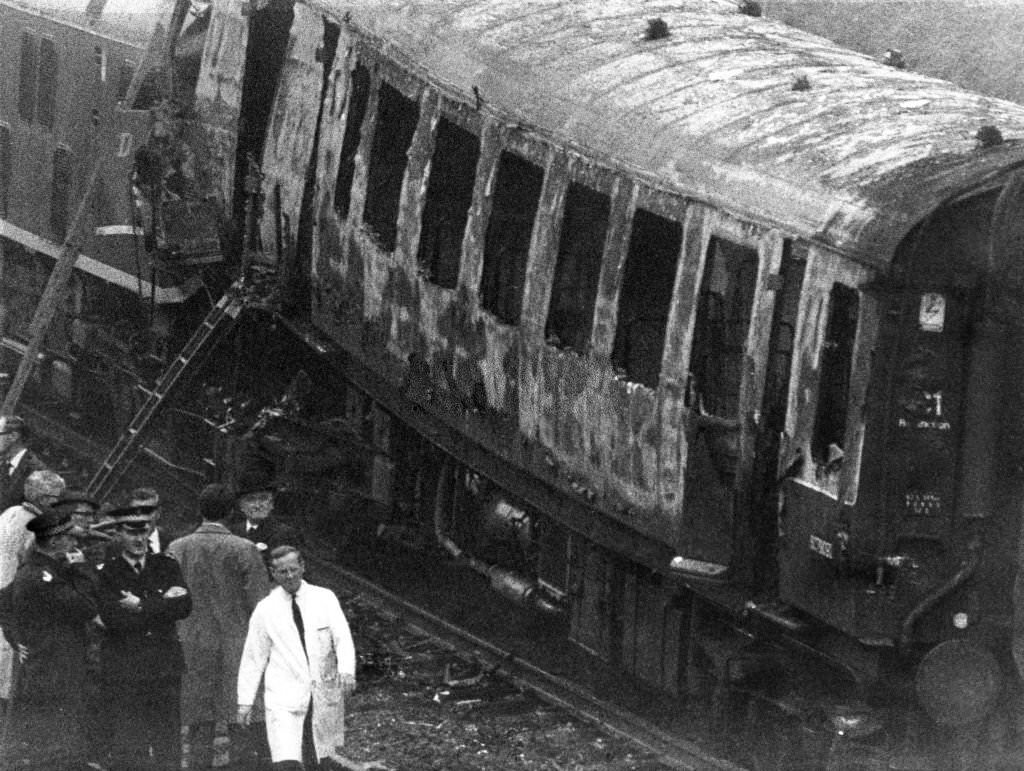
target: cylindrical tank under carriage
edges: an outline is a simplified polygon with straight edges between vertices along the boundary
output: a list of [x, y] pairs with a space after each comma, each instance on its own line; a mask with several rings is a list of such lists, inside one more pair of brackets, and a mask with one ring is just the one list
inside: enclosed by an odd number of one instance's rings
[[573, 639], [645, 680], [675, 692], [696, 687], [695, 664], [711, 666], [721, 699], [769, 670], [792, 678], [812, 654], [836, 675], [825, 688], [836, 704], [907, 694], [907, 717], [881, 740], [866, 713], [831, 710], [823, 721], [839, 738], [871, 734], [879, 752], [913, 753], [919, 736], [954, 735], [958, 752], [935, 751], [936, 764], [963, 762], [997, 704], [1018, 688], [1011, 652], [1012, 600], [1021, 505], [1022, 248], [1024, 109], [885, 65], [715, 0], [672, 2], [368, 2], [257, 3], [243, 22], [237, 2], [214, 5], [195, 111], [238, 150], [224, 155], [225, 197], [241, 174], [232, 159], [262, 158], [264, 212], [258, 223], [265, 261], [278, 263], [290, 320], [323, 336], [322, 354], [344, 367], [344, 387], [372, 394], [377, 455], [368, 465], [369, 485], [391, 514], [381, 533], [418, 527], [452, 555], [481, 569], [502, 592], [552, 613], [564, 607]]

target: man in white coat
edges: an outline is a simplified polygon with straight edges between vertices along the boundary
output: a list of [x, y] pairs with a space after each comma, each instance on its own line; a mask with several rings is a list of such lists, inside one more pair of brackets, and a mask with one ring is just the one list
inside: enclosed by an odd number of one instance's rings
[[277, 585], [256, 607], [251, 616], [238, 674], [238, 722], [248, 726], [259, 683], [263, 677], [267, 735], [274, 769], [303, 769], [304, 744], [309, 765], [313, 768], [326, 759], [323, 767], [331, 767], [331, 761], [345, 768], [346, 760], [339, 750], [344, 745], [344, 697], [355, 689], [355, 651], [348, 624], [335, 594], [329, 589], [308, 584], [303, 579], [305, 567], [301, 554], [294, 546], [281, 545], [270, 552], [271, 574]]

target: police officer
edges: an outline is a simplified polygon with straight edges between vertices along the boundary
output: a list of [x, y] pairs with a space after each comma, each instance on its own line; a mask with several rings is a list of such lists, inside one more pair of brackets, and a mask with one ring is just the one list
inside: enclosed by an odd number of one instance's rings
[[193, 604], [177, 561], [165, 555], [149, 553], [148, 544], [153, 525], [149, 514], [131, 507], [112, 510], [109, 517], [120, 551], [98, 568], [100, 615], [107, 629], [100, 654], [101, 689], [108, 714], [111, 766], [118, 771], [152, 768], [162, 771], [178, 770], [180, 763], [180, 684], [183, 667], [182, 649], [176, 631], [176, 622], [190, 614]]
[[27, 528], [35, 535], [35, 546], [9, 586], [0, 593], [0, 622], [13, 646], [21, 651], [21, 660], [17, 665], [10, 716], [3, 745], [7, 765], [40, 769], [78, 769], [86, 760], [83, 726], [88, 624], [98, 622], [96, 601], [88, 567], [76, 545], [74, 525], [69, 514], [47, 509], [27, 523]]

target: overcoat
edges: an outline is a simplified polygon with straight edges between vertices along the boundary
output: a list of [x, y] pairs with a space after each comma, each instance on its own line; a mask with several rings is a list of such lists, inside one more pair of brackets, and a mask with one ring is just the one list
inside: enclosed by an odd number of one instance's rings
[[9, 762], [34, 764], [32, 768], [48, 768], [82, 758], [84, 751], [83, 719], [88, 625], [98, 612], [88, 566], [83, 563], [73, 565], [32, 550], [10, 584], [0, 592], [0, 616], [5, 634], [13, 643], [27, 646], [29, 653], [24, 663], [18, 665], [17, 688], [13, 690], [5, 759]]
[[229, 525], [231, 532], [255, 543], [263, 556], [264, 560], [268, 560], [270, 552], [275, 548], [282, 545], [291, 545], [301, 550], [304, 545], [301, 532], [272, 514], [259, 523], [255, 529], [249, 531], [244, 517], [233, 520]]
[[[0, 511], [21, 504], [24, 500], [24, 485], [27, 478], [32, 472], [47, 469], [46, 464], [29, 449], [22, 456], [13, 470], [9, 474], [5, 474], [0, 471]], [[0, 469], [5, 468], [1, 464]]]
[[344, 742], [344, 698], [339, 676], [355, 677], [355, 651], [349, 627], [336, 596], [332, 591], [303, 581], [296, 595], [305, 631], [305, 653], [292, 614], [292, 596], [279, 586], [258, 604], [251, 618], [238, 676], [238, 704], [253, 705], [258, 686], [263, 677], [268, 738], [273, 761], [293, 758], [281, 757], [281, 747], [301, 746], [302, 717], [313, 700], [313, 736], [318, 758], [337, 757]]
[[252, 542], [232, 534], [222, 523], [204, 522], [192, 533], [172, 542], [165, 552], [178, 561], [192, 597], [193, 612], [178, 624], [178, 629], [184, 653], [186, 669], [182, 679], [182, 723], [187, 726], [208, 721], [234, 721], [237, 711], [237, 672], [245, 640], [249, 618], [257, 603], [267, 595], [271, 585], [260, 553]]
[[[31, 503], [25, 502], [19, 505], [12, 506], [0, 513], [0, 590], [12, 582], [19, 567], [25, 560], [34, 539], [32, 533], [26, 529], [26, 524], [39, 514], [40, 510]], [[6, 639], [0, 639], [0, 699], [8, 699], [10, 695], [14, 657], [13, 649]]]

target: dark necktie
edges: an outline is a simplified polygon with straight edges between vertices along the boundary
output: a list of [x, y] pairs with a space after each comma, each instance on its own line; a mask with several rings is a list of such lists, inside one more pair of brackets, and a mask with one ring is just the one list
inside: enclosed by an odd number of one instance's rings
[[141, 562], [133, 562], [132, 567], [135, 574], [137, 575], [141, 574], [142, 570], [142, 566]]
[[302, 615], [298, 605], [296, 595], [292, 594], [292, 616], [299, 635], [300, 641], [308, 659], [308, 653], [306, 649], [304, 631], [304, 625]]

